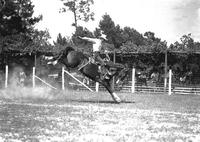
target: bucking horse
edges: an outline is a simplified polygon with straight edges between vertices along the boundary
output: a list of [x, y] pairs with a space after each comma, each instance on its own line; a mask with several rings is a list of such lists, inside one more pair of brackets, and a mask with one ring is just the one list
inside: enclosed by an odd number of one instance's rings
[[[123, 65], [124, 64], [114, 63], [110, 61], [105, 62], [105, 63], [104, 67], [97, 63], [91, 60], [91, 58], [89, 55], [85, 54], [82, 52], [74, 50], [74, 48], [70, 46], [68, 46], [61, 52], [57, 55], [52, 57], [46, 57], [45, 55], [45, 59], [48, 60], [48, 64], [52, 64], [54, 65], [58, 63], [61, 63], [65, 65], [68, 70], [72, 69], [76, 69], [78, 70], [85, 76], [96, 82], [98, 82], [104, 86], [110, 94], [115, 102], [120, 104], [121, 100], [118, 96], [114, 91], [114, 89], [112, 86], [111, 81], [115, 76], [116, 84], [121, 87], [123, 83], [123, 81], [127, 75], [130, 69], [127, 64]], [[108, 78], [102, 78], [101, 76], [105, 75], [104, 74], [101, 70], [100, 72], [100, 68], [105, 68], [111, 71], [112, 69], [112, 74], [109, 74]]]

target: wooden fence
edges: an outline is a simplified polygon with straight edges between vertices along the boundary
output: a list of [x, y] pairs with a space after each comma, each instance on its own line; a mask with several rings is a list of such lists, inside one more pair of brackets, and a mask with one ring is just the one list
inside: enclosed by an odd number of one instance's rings
[[[139, 83], [135, 81], [135, 69], [133, 69], [132, 72], [132, 80], [121, 88], [119, 88], [116, 86], [115, 85], [115, 90], [121, 92], [137, 93], [139, 92], [144, 93], [167, 93], [169, 95], [177, 94], [196, 95], [200, 95], [200, 84], [198, 85], [199, 84], [194, 85], [186, 86], [182, 84], [176, 84], [172, 82], [172, 74], [170, 70], [169, 73], [169, 77], [166, 85], [167, 87], [166, 92], [165, 91], [165, 85], [164, 83], [158, 84], [154, 84], [154, 83], [146, 85], [139, 84]], [[96, 84], [90, 85], [87, 87], [82, 83], [79, 82], [79, 84], [76, 83], [72, 83], [71, 86], [78, 86], [73, 88], [75, 88], [79, 90], [88, 90], [88, 88], [91, 88], [90, 91], [96, 90], [97, 92], [100, 91], [106, 91], [106, 90], [102, 85]], [[9, 87], [8, 80], [8, 75], [9, 69], [8, 71], [8, 66], [6, 66], [5, 71], [5, 88]], [[33, 69], [33, 86], [35, 86], [35, 78], [40, 79], [36, 77], [34, 67]], [[63, 78], [65, 77], [62, 77], [62, 83], [63, 81], [62, 88], [64, 88], [64, 83]], [[43, 82], [52, 88], [56, 89], [45, 82]], [[63, 73], [64, 75], [64, 72]]]

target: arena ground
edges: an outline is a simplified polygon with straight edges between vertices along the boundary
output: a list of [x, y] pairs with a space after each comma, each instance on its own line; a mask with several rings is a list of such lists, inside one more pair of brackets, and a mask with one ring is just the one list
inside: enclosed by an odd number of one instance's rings
[[37, 88], [36, 90], [28, 89], [18, 89], [12, 89], [0, 91], [0, 141], [15, 142], [25, 141], [36, 142], [86, 142], [110, 142], [114, 141], [119, 142], [169, 142], [180, 142], [189, 141], [193, 142], [200, 141], [200, 128], [198, 124], [200, 117], [200, 96], [188, 95], [174, 95], [170, 96], [162, 94], [142, 94], [120, 93], [119, 95], [123, 101], [121, 104], [114, 104], [111, 98], [107, 92], [92, 93], [87, 91], [83, 92], [65, 91], [66, 92], [53, 91], [42, 88]]

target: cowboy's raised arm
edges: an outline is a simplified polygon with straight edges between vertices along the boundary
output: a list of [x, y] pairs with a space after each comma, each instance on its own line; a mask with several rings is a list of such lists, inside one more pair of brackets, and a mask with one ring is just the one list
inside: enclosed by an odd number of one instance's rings
[[96, 39], [87, 37], [81, 37], [79, 36], [81, 39], [86, 40], [90, 42], [96, 43]]

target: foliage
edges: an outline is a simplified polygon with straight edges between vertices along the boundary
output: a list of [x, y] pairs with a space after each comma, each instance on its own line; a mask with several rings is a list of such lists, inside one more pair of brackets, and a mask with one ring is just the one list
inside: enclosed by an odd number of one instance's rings
[[52, 42], [54, 43], [54, 45], [60, 44], [58, 45], [63, 45], [63, 46], [68, 44], [68, 42], [66, 38], [65, 37], [61, 37], [63, 36], [59, 33], [57, 37], [56, 41]]
[[[77, 28], [78, 26], [78, 22], [79, 20], [87, 22], [90, 20], [94, 20], [94, 12], [91, 12], [90, 6], [95, 3], [94, 2], [93, 0], [60, 0], [64, 2], [64, 7], [65, 5], [68, 9], [68, 10], [72, 12], [74, 16], [74, 22], [75, 23], [71, 24]], [[66, 7], [62, 8], [62, 12], [66, 12], [66, 8], [64, 8]]]
[[184, 35], [180, 38], [180, 42], [176, 41], [175, 43], [170, 45], [169, 51], [175, 51], [184, 52], [188, 52], [192, 53], [199, 52], [200, 50], [200, 42], [195, 42], [191, 36], [191, 34], [187, 34], [189, 35]]
[[72, 40], [74, 44], [77, 48], [79, 50], [87, 53], [91, 53], [92, 45], [91, 43], [85, 40], [83, 40], [77, 37], [80, 37], [78, 36], [85, 37], [94, 37], [93, 33], [86, 28], [81, 27], [83, 26], [78, 26], [75, 32], [72, 37]]
[[123, 33], [123, 37], [125, 40], [126, 41], [130, 44], [130, 43], [133, 44], [138, 45], [136, 46], [143, 45], [144, 45], [144, 39], [143, 35], [138, 32], [138, 31], [133, 28], [128, 27], [124, 27], [123, 31], [122, 35]]
[[119, 48], [122, 44], [124, 41], [122, 34], [123, 30], [121, 29], [119, 25], [115, 25], [114, 21], [111, 18], [108, 14], [104, 14], [106, 15], [103, 15], [102, 19], [99, 23], [99, 27], [107, 37], [109, 43], [113, 44], [115, 48]]
[[187, 34], [189, 35], [183, 35], [180, 39], [180, 41], [177, 41], [173, 44], [171, 44], [168, 50], [168, 56], [169, 56], [168, 60], [168, 64], [170, 65], [174, 72], [180, 76], [185, 74], [189, 72], [192, 72], [193, 78], [199, 71], [200, 73], [200, 64], [199, 62], [200, 58], [199, 54], [200, 48], [200, 44], [199, 42], [195, 42], [191, 36], [191, 34]]
[[54, 52], [58, 53], [63, 50], [67, 47], [69, 46], [73, 46], [73, 41], [68, 37], [69, 38], [65, 37], [64, 37], [59, 33], [57, 37], [56, 41], [53, 41], [54, 44], [53, 49]]
[[0, 38], [1, 36], [0, 45], [1, 51], [12, 50], [18, 50], [22, 52], [27, 51], [28, 51], [32, 52], [47, 46], [49, 45], [48, 41], [47, 41], [50, 36], [49, 35], [48, 31], [39, 31], [34, 29], [34, 25], [42, 19], [41, 15], [37, 17], [33, 17], [34, 9], [33, 11], [34, 6], [31, 1], [32, 0], [14, 0], [16, 1], [10, 0], [5, 0], [5, 5], [0, 13]]
[[34, 30], [31, 35], [30, 38], [31, 36], [31, 44], [29, 45], [30, 47], [29, 46], [29, 51], [35, 51], [33, 52], [39, 51], [46, 52], [52, 50], [52, 48], [48, 40], [49, 40], [50, 36], [48, 31], [46, 30], [44, 31]]
[[32, 17], [34, 11], [33, 10], [34, 6], [32, 4], [31, 0], [14, 0], [16, 1], [10, 0], [6, 0], [5, 6], [2, 10], [0, 14], [0, 25], [1, 23], [0, 30], [0, 35], [5, 36], [15, 34], [24, 33], [28, 33], [32, 32], [33, 27], [32, 26], [36, 23], [40, 21], [42, 17], [41, 16], [37, 17]]
[[107, 38], [109, 43], [114, 45], [118, 52], [128, 53], [133, 52], [141, 53], [146, 52], [156, 53], [165, 52], [166, 48], [166, 42], [161, 40], [161, 39], [154, 36], [156, 35], [152, 32], [146, 32], [143, 37], [143, 35], [133, 28], [129, 27], [125, 27], [122, 29], [119, 25], [115, 25], [114, 21], [111, 18], [108, 14], [104, 14], [106, 15], [103, 15], [102, 19], [99, 23], [99, 27], [103, 32], [103, 33], [107, 35]]

